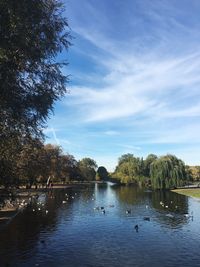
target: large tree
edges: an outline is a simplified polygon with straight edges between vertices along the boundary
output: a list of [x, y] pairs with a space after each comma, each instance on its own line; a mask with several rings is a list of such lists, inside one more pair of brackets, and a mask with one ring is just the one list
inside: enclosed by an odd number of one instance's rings
[[21, 150], [16, 160], [17, 165], [16, 163], [17, 168], [16, 169], [16, 173], [18, 176], [18, 183], [21, 184], [19, 183], [25, 184], [30, 187], [38, 182], [38, 181], [40, 177], [40, 182], [45, 179], [41, 179], [45, 174], [46, 173], [45, 168], [46, 170], [45, 153], [44, 147], [40, 140], [36, 139], [30, 139], [25, 141], [27, 142], [23, 145]]
[[133, 183], [137, 182], [142, 175], [143, 167], [143, 159], [136, 157], [132, 154], [128, 153], [121, 156], [118, 161], [118, 164], [115, 170], [114, 176], [124, 183]]
[[11, 131], [32, 132], [37, 133], [47, 118], [49, 113], [53, 108], [54, 101], [60, 98], [66, 91], [66, 87], [67, 77], [61, 73], [62, 64], [55, 61], [57, 55], [64, 47], [68, 49], [69, 43], [69, 33], [65, 30], [68, 26], [67, 21], [62, 15], [62, 6], [60, 1], [52, 0], [23, 0], [19, 1], [11, 0], [1, 0], [0, 3], [0, 94], [0, 110], [1, 134], [7, 130]]
[[65, 155], [61, 155], [60, 158], [60, 178], [62, 181], [63, 182], [68, 182], [74, 179], [74, 180], [78, 179], [77, 177], [79, 176], [78, 167], [78, 163], [74, 157], [75, 156], [69, 155], [71, 154], [67, 154]]
[[[1, 179], [6, 179], [14, 172], [13, 165], [14, 161], [11, 158], [15, 155], [19, 148], [19, 144], [28, 136], [39, 136], [48, 116], [53, 109], [53, 103], [66, 93], [66, 85], [68, 77], [62, 74], [61, 69], [66, 62], [61, 63], [57, 62], [57, 54], [70, 45], [70, 35], [68, 29], [68, 23], [65, 17], [63, 17], [63, 6], [59, 0], [22, 0], [18, 1], [14, 0], [1, 0], [0, 3], [0, 166], [0, 175]], [[14, 149], [15, 144], [18, 145]]]
[[186, 168], [184, 162], [176, 157], [176, 156], [172, 155], [168, 154], [170, 155], [163, 156], [153, 161], [151, 165], [150, 166], [150, 170], [152, 187], [156, 189], [167, 189], [180, 186], [185, 182], [187, 181], [187, 177]]
[[93, 159], [89, 158], [84, 158], [78, 162], [79, 172], [80, 170], [80, 175], [83, 180], [87, 180], [90, 181], [95, 180], [96, 172], [96, 168], [98, 167], [96, 163]]
[[107, 169], [103, 166], [99, 166], [97, 170], [96, 176], [96, 180], [106, 180], [104, 181], [108, 180], [109, 173], [108, 173]]

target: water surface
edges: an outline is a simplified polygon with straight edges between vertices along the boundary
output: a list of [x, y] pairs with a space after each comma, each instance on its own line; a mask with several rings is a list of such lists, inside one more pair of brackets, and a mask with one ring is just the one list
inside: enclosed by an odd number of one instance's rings
[[[5, 227], [0, 229], [0, 266], [9, 266], [22, 267], [26, 266], [71, 267], [116, 267], [129, 266], [133, 267], [160, 266], [185, 266], [200, 266], [200, 214], [199, 210], [200, 201], [170, 192], [153, 192], [132, 187], [96, 184], [96, 185], [78, 187], [65, 190], [55, 190], [51, 193], [43, 195], [29, 207], [13, 219], [11, 223]], [[137, 233], [135, 229], [136, 224], [139, 228]], [[101, 207], [105, 209], [105, 214], [103, 213]], [[132, 211], [127, 215], [126, 210]]]

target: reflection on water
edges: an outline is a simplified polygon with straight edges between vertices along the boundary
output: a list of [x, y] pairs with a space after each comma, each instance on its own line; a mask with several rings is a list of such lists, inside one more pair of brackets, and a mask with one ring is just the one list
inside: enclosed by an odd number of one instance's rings
[[[200, 202], [171, 192], [153, 192], [134, 187], [118, 186], [113, 186], [105, 184], [97, 184], [77, 187], [65, 190], [55, 190], [50, 194], [40, 196], [34, 203], [20, 214], [8, 225], [0, 230], [0, 266], [48, 266], [52, 267], [59, 266], [97, 267], [132, 266], [199, 266], [200, 258], [198, 251], [200, 244], [199, 224], [200, 220], [199, 208]], [[138, 232], [134, 229], [135, 225], [139, 225]]]

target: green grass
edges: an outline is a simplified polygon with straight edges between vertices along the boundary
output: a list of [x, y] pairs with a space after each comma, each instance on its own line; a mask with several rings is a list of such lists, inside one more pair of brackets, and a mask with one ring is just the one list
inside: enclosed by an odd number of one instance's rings
[[193, 189], [177, 189], [171, 191], [178, 193], [179, 194], [180, 194], [192, 197], [199, 198], [200, 198], [200, 188], [197, 188]]

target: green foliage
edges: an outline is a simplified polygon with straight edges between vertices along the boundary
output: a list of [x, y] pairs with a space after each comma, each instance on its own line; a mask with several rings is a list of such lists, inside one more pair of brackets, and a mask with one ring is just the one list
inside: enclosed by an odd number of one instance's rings
[[153, 154], [149, 154], [145, 160], [144, 163], [144, 175], [148, 177], [150, 174], [150, 167], [153, 162], [158, 158], [157, 156]]
[[196, 181], [200, 181], [200, 166], [188, 166], [187, 171], [188, 169], [188, 175], [191, 176], [192, 176], [193, 180]]
[[61, 70], [64, 65], [57, 62], [57, 54], [70, 45], [67, 19], [62, 16], [63, 10], [60, 0], [23, 0], [19, 1], [11, 0], [1, 0], [0, 3], [0, 95], [0, 184], [12, 184], [17, 178], [17, 157], [23, 146], [31, 136], [38, 137], [42, 136], [42, 129], [49, 115], [53, 110], [53, 104], [65, 94], [68, 77], [62, 74]]
[[187, 179], [186, 170], [184, 162], [173, 155], [167, 155], [159, 158], [152, 163], [150, 167], [150, 171], [152, 187], [156, 189], [167, 189], [180, 186], [183, 185], [184, 181]]
[[[45, 155], [45, 159], [46, 173], [45, 175], [47, 181], [47, 177], [51, 176], [51, 181], [56, 182], [68, 182], [72, 180], [77, 178], [79, 174], [78, 165], [78, 163], [72, 155], [68, 154], [63, 154], [61, 147], [54, 145], [48, 144], [44, 146]], [[42, 173], [41, 176], [42, 178]]]
[[164, 156], [158, 158], [156, 155], [152, 154], [148, 155], [146, 159], [135, 157], [131, 154], [125, 154], [120, 157], [115, 171], [112, 176], [119, 180], [123, 183], [135, 183], [141, 185], [150, 185], [156, 189], [167, 189], [177, 187], [182, 185], [188, 181], [192, 179], [191, 173], [185, 165], [183, 161], [179, 159], [172, 155], [168, 155]]
[[30, 188], [35, 182], [36, 184], [37, 179], [41, 174], [43, 170], [43, 167], [45, 163], [43, 159], [44, 152], [43, 145], [40, 140], [36, 139], [30, 139], [29, 141], [24, 144], [20, 152], [19, 154], [18, 152], [18, 157], [16, 162], [17, 166], [16, 171], [18, 175], [19, 181], [19, 183], [21, 183], [28, 184]]
[[62, 75], [61, 70], [62, 64], [55, 62], [56, 55], [64, 48], [68, 48], [70, 44], [69, 41], [69, 33], [65, 30], [68, 26], [67, 20], [62, 15], [62, 7], [60, 1], [52, 0], [23, 0], [19, 1], [9, 0], [11, 1], [1, 0], [0, 5], [0, 67], [0, 134], [6, 131], [14, 131], [18, 130], [21, 133], [40, 133], [40, 127], [46, 120], [49, 113], [53, 108], [53, 103], [63, 95], [66, 91], [67, 76]]
[[73, 180], [77, 180], [78, 176], [79, 176], [78, 163], [75, 159], [74, 156], [68, 154], [66, 155], [61, 155], [60, 160], [60, 178], [62, 182], [68, 182]]
[[119, 158], [117, 167], [116, 168], [114, 173], [114, 177], [118, 178], [123, 183], [136, 183], [139, 177], [143, 175], [143, 169], [144, 165], [143, 163], [143, 159], [137, 158], [132, 154], [124, 154]]
[[104, 166], [100, 166], [97, 170], [96, 176], [96, 180], [107, 180], [108, 179], [108, 175], [109, 175], [107, 170]]
[[93, 159], [88, 158], [84, 158], [78, 162], [78, 166], [80, 173], [81, 178], [84, 180], [92, 181], [95, 180], [97, 164], [96, 163]]
[[16, 183], [17, 176], [16, 169], [16, 163], [18, 156], [18, 154], [21, 148], [21, 142], [16, 134], [11, 134], [13, 135], [6, 135], [8, 136], [4, 140], [0, 139], [0, 185], [5, 185], [6, 187], [12, 184]]

